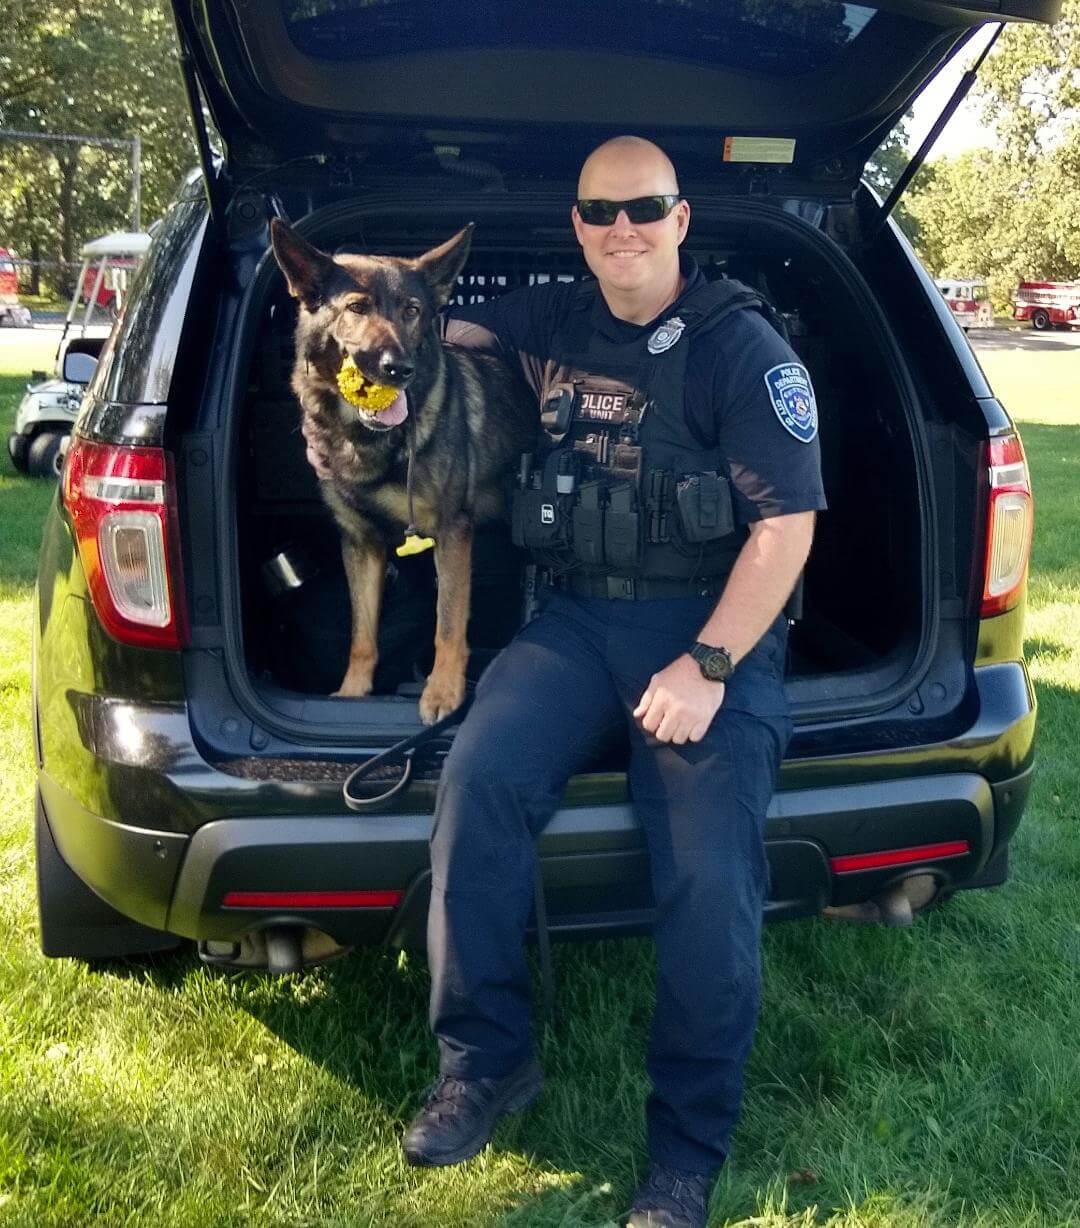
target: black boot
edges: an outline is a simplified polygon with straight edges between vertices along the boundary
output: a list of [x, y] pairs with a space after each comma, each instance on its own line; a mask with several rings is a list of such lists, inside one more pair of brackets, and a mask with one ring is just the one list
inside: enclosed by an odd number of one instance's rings
[[536, 1099], [541, 1091], [543, 1078], [539, 1065], [534, 1060], [530, 1060], [503, 1078], [459, 1079], [444, 1075], [439, 1077], [429, 1091], [424, 1105], [414, 1118], [405, 1135], [403, 1145], [407, 1160], [411, 1165], [432, 1166], [458, 1164], [478, 1154], [488, 1142], [500, 1117], [524, 1109]]
[[705, 1228], [712, 1180], [708, 1175], [654, 1162], [647, 1177], [636, 1192], [625, 1228]]

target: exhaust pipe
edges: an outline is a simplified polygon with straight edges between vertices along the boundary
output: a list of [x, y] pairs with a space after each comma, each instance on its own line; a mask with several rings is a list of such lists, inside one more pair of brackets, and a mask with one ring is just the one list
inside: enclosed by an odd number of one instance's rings
[[907, 927], [913, 924], [915, 914], [929, 907], [941, 892], [941, 884], [933, 874], [916, 874], [894, 884], [871, 899], [848, 905], [826, 907], [821, 915], [833, 919], [858, 924], [882, 924], [892, 927]]
[[282, 926], [271, 928], [265, 931], [267, 971], [274, 975], [286, 975], [300, 972], [303, 968], [302, 937], [302, 929]]
[[198, 943], [198, 953], [202, 962], [214, 966], [256, 970], [264, 969], [274, 975], [287, 975], [301, 972], [304, 968], [322, 964], [346, 954], [351, 948], [341, 944], [323, 931], [298, 924], [282, 922], [245, 933], [236, 940], [201, 939]]

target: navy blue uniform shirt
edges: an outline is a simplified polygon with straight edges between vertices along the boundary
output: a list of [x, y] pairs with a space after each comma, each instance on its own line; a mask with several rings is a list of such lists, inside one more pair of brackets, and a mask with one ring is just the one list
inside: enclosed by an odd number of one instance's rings
[[[772, 516], [826, 508], [812, 388], [809, 395], [815, 428], [810, 442], [803, 442], [808, 429], [796, 432], [784, 422], [784, 416], [798, 428], [799, 422], [786, 414], [774, 371], [795, 364], [806, 374], [797, 355], [759, 312], [749, 308], [737, 311], [690, 343], [684, 403], [691, 431], [705, 449], [718, 444], [727, 461], [737, 520], [745, 523]], [[455, 344], [499, 351], [509, 361], [519, 360], [526, 381], [540, 399], [546, 360], [561, 357], [553, 351], [575, 288], [569, 283], [552, 282], [518, 289], [479, 304], [453, 308], [445, 327], [445, 338]], [[592, 326], [614, 341], [632, 341], [651, 333], [662, 320], [677, 314], [682, 297], [706, 283], [695, 262], [684, 254], [680, 265], [687, 282], [684, 293], [655, 320], [640, 326], [614, 317], [598, 288], [591, 314]]]

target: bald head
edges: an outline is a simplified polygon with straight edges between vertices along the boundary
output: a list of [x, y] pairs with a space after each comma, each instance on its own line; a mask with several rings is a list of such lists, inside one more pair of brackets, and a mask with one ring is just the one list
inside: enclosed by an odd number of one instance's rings
[[676, 194], [679, 190], [674, 166], [666, 154], [652, 142], [636, 136], [626, 135], [610, 139], [592, 151], [582, 166], [578, 183], [578, 198], [632, 199], [639, 196], [661, 194]]
[[[647, 323], [676, 298], [681, 284], [679, 248], [688, 231], [691, 205], [680, 196], [674, 168], [666, 154], [652, 142], [636, 136], [620, 136], [603, 143], [588, 156], [579, 174], [578, 199], [625, 203], [611, 219], [611, 209], [589, 214], [594, 220], [586, 223], [575, 202], [570, 211], [575, 233], [588, 266], [595, 276], [608, 306], [618, 318], [635, 323]], [[630, 203], [644, 197], [678, 198], [664, 203], [668, 211], [648, 221], [631, 221]], [[634, 216], [641, 217], [640, 209], [633, 208]]]

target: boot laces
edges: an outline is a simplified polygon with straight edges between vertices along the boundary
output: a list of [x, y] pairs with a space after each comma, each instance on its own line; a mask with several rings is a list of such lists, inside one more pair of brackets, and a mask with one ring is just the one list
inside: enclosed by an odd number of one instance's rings
[[441, 1121], [484, 1108], [484, 1097], [482, 1087], [483, 1081], [458, 1079], [451, 1076], [441, 1076], [430, 1086], [425, 1099], [425, 1112]]
[[679, 1211], [701, 1217], [707, 1207], [711, 1179], [704, 1174], [658, 1163], [653, 1165], [642, 1187], [637, 1201], [644, 1209], [654, 1202], [657, 1209], [672, 1209], [668, 1203], [674, 1203]]

